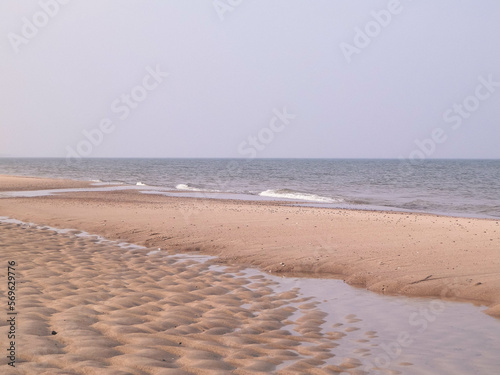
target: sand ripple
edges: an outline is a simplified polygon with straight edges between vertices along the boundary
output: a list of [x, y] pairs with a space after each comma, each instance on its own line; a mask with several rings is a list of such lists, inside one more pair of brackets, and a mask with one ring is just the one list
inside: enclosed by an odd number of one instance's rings
[[[165, 251], [152, 252], [147, 256], [151, 249], [125, 250], [107, 242], [100, 242], [90, 237], [78, 237], [73, 233], [61, 234], [22, 225], [0, 223], [0, 241], [3, 245], [2, 260], [13, 259], [18, 262], [18, 311], [23, 312], [17, 344], [18, 365], [10, 374], [131, 374], [135, 375], [150, 374], [318, 374], [363, 373], [360, 362], [354, 358], [338, 358], [336, 365], [331, 363], [336, 342], [357, 329], [354, 325], [359, 319], [352, 315], [323, 335], [325, 313], [317, 309], [317, 303], [298, 295], [296, 289], [279, 293], [273, 289], [274, 282], [260, 275], [248, 276], [240, 268], [232, 267], [230, 273], [223, 272], [211, 261], [202, 262], [180, 256], [167, 256]], [[2, 321], [0, 334], [5, 337], [7, 326]], [[367, 342], [375, 333], [367, 332], [363, 339]], [[6, 358], [1, 358], [0, 365], [6, 370]]]

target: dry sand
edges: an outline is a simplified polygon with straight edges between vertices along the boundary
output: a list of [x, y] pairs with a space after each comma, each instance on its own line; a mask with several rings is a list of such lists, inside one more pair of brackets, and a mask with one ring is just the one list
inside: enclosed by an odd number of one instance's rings
[[[351, 284], [384, 294], [399, 294], [411, 296], [438, 296], [444, 298], [468, 301], [489, 306], [487, 314], [500, 317], [500, 220], [460, 218], [421, 214], [325, 209], [306, 207], [293, 207], [271, 202], [251, 202], [169, 197], [142, 194], [137, 191], [115, 191], [111, 192], [78, 192], [31, 198], [0, 198], [0, 215], [59, 228], [76, 228], [114, 240], [121, 240], [145, 246], [216, 255], [224, 263], [256, 266], [269, 272], [291, 275], [303, 274], [308, 276], [340, 278]], [[0, 190], [7, 190], [9, 186], [23, 186], [24, 178], [0, 177]], [[40, 188], [54, 185], [55, 181], [39, 179], [36, 185]]]

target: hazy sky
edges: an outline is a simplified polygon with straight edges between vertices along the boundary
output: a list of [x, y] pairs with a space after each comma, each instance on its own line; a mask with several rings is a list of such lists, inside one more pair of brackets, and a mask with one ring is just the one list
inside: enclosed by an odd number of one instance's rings
[[91, 157], [361, 157], [500, 158], [500, 0], [355, 1], [351, 0], [59, 0], [1, 0], [0, 7], [0, 156], [46, 156], [63, 157], [71, 153]]

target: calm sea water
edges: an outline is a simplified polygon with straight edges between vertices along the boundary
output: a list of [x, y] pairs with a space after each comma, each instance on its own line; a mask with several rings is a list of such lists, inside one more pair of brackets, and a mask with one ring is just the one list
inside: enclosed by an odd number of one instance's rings
[[64, 159], [51, 159], [5, 158], [0, 160], [0, 174], [52, 177], [120, 183], [133, 185], [142, 184], [160, 187], [198, 196], [235, 197], [257, 199], [286, 199], [302, 204], [332, 207], [390, 209], [481, 217], [500, 217], [500, 160], [426, 160], [413, 164], [407, 161], [389, 160], [293, 159], [261, 159], [257, 160], [233, 159], [87, 159], [69, 163]]

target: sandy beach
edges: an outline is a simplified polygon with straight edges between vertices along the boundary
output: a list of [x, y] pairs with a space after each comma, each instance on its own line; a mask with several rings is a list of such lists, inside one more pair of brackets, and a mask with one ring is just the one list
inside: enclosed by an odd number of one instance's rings
[[[274, 371], [277, 365], [288, 360], [299, 359], [297, 352], [304, 358], [287, 370], [298, 373], [332, 356], [324, 353], [336, 345], [322, 338], [318, 331], [321, 318], [306, 299], [300, 300], [294, 291], [273, 295], [270, 282], [259, 276], [241, 279], [208, 269], [211, 263], [198, 263], [187, 259], [163, 258], [160, 266], [160, 254], [148, 254], [150, 249], [129, 251], [88, 238], [81, 238], [13, 224], [1, 224], [2, 257], [19, 262], [18, 279], [23, 280], [17, 290], [19, 319], [16, 369], [5, 370], [8, 361], [3, 355], [1, 361], [2, 373], [17, 374], [202, 374], [250, 374]], [[297, 308], [287, 307], [290, 302], [298, 303], [310, 315], [302, 321], [302, 336], [292, 336], [282, 329]], [[245, 301], [251, 301], [252, 308], [243, 308]], [[1, 321], [2, 331], [8, 323]], [[326, 370], [341, 370], [326, 366]], [[347, 361], [345, 369], [352, 368]]]
[[0, 375], [500, 375], [500, 107], [499, 1], [459, 1], [448, 7], [413, 1], [260, 1], [223, 0], [203, 1], [38, 0], [0, 2], [0, 24], [3, 28], [0, 129], [0, 349]]
[[[74, 228], [115, 240], [122, 240], [148, 247], [174, 249], [187, 253], [199, 253], [217, 256], [221, 262], [256, 267], [275, 274], [338, 278], [348, 283], [379, 293], [438, 297], [472, 302], [488, 306], [486, 313], [500, 317], [500, 222], [496, 220], [450, 217], [411, 213], [338, 210], [304, 207], [294, 207], [272, 202], [248, 202], [164, 197], [159, 195], [144, 195], [137, 191], [115, 191], [111, 192], [80, 192], [28, 198], [0, 198], [0, 215], [59, 228]], [[62, 181], [16, 177], [1, 177], [0, 190], [7, 190], [16, 185], [20, 191], [24, 184], [29, 184], [29, 189], [47, 189], [55, 186], [66, 187]], [[72, 182], [73, 186], [86, 187], [86, 182]]]
[[[374, 365], [381, 357], [374, 354], [380, 347], [376, 328], [361, 320], [357, 313], [366, 312], [385, 321], [384, 312], [391, 302], [378, 308], [366, 297], [361, 297], [370, 307], [344, 307], [345, 312], [326, 325], [326, 313], [318, 307], [321, 300], [319, 289], [308, 297], [301, 295], [297, 287], [279, 288], [277, 281], [259, 274], [245, 274], [248, 266], [258, 268], [271, 275], [332, 278], [382, 294], [436, 297], [443, 300], [459, 300], [488, 306], [487, 314], [499, 317], [500, 290], [499, 221], [389, 212], [369, 212], [296, 207], [277, 202], [251, 202], [169, 197], [119, 190], [115, 191], [83, 191], [36, 197], [0, 198], [0, 216], [23, 221], [4, 220], [0, 225], [3, 264], [14, 259], [19, 265], [17, 310], [22, 311], [22, 324], [18, 326], [17, 364], [8, 374], [333, 374], [422, 374], [430, 372], [416, 365], [419, 357], [395, 358], [387, 368]], [[1, 176], [0, 192], [90, 186], [85, 182]], [[453, 337], [434, 326], [432, 341]], [[463, 365], [444, 363], [439, 371], [458, 371]], [[8, 323], [5, 319], [0, 325], [3, 337], [7, 335]], [[120, 246], [121, 240], [144, 248]], [[111, 242], [95, 236], [82, 235], [82, 231], [119, 242]], [[8, 358], [3, 357], [0, 364], [7, 366]], [[396, 329], [400, 332], [407, 322]]]

